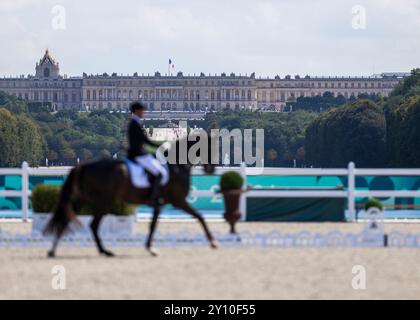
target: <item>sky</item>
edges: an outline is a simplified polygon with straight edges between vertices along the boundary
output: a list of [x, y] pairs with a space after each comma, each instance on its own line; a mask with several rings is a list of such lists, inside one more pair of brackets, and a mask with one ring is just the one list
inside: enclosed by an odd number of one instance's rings
[[218, 74], [223, 73], [250, 74], [254, 71], [258, 77], [294, 75], [330, 76], [369, 75], [385, 72], [405, 72], [420, 66], [420, 0], [207, 0], [0, 0], [0, 76], [33, 74], [36, 61], [40, 60], [47, 47], [60, 65], [61, 73], [71, 76], [80, 76], [84, 71], [88, 74], [116, 73], [121, 74], [168, 72], [168, 59], [173, 59], [175, 67], [172, 72], [181, 71], [185, 74]]

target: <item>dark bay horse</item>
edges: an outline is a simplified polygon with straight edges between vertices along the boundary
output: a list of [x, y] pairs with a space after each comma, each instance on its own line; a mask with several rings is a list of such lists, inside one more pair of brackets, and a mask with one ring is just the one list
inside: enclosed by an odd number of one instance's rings
[[[79, 165], [72, 169], [62, 188], [59, 201], [54, 213], [45, 230], [45, 234], [54, 234], [53, 248], [48, 252], [48, 257], [55, 257], [55, 252], [60, 238], [67, 229], [69, 224], [73, 220], [77, 220], [76, 216], [82, 207], [86, 205], [93, 209], [93, 219], [90, 226], [98, 249], [100, 254], [111, 257], [115, 254], [105, 249], [99, 236], [98, 231], [101, 220], [107, 213], [113, 201], [119, 200], [129, 204], [149, 204], [149, 189], [138, 189], [132, 184], [129, 172], [125, 161], [108, 159]], [[199, 221], [212, 248], [218, 247], [203, 217], [189, 205], [186, 199], [189, 193], [191, 169], [196, 162], [202, 161], [204, 170], [207, 174], [214, 174], [214, 166], [210, 160], [211, 150], [211, 140], [209, 136], [207, 159], [200, 159], [200, 151], [192, 162], [187, 160], [186, 164], [168, 163], [170, 179], [166, 186], [162, 188], [163, 205], [169, 204], [188, 213]], [[162, 206], [154, 206], [153, 211], [153, 216], [150, 227], [146, 248], [154, 257], [158, 254], [152, 247], [152, 240]], [[172, 145], [178, 152], [182, 152], [180, 146], [181, 139]], [[185, 144], [189, 150], [196, 142], [192, 142], [187, 137]]]

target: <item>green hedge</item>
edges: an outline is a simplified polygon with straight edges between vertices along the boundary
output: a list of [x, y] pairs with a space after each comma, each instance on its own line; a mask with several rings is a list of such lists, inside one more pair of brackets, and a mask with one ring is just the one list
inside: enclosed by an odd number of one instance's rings
[[[32, 206], [34, 212], [43, 213], [49, 213], [53, 212], [59, 200], [61, 188], [61, 186], [47, 185], [43, 184], [39, 184], [32, 190]], [[121, 201], [114, 201], [110, 209], [107, 213], [119, 216], [128, 216], [134, 214], [136, 210], [136, 206], [127, 204]], [[88, 204], [82, 208], [78, 214], [83, 215], [90, 215], [94, 212]]]
[[365, 205], [365, 209], [366, 211], [373, 207], [375, 207], [381, 210], [383, 210], [383, 207], [381, 202], [380, 201], [380, 200], [372, 198], [367, 201]]
[[39, 184], [32, 190], [32, 206], [34, 212], [43, 213], [49, 213], [53, 211], [58, 202], [60, 194], [61, 187], [59, 186], [51, 185]]
[[242, 189], [244, 181], [243, 177], [238, 173], [233, 171], [231, 171], [223, 174], [221, 178], [220, 185], [221, 191], [238, 190]]

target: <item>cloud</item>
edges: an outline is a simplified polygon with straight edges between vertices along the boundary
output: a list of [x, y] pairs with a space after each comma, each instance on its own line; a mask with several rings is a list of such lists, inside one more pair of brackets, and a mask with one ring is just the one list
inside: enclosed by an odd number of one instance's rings
[[[0, 34], [10, 54], [0, 59], [0, 71], [5, 74], [31, 73], [35, 62], [48, 46], [59, 61], [64, 72], [70, 74], [114, 72], [122, 73], [166, 71], [168, 58], [173, 58], [177, 68], [185, 73], [219, 73], [223, 72], [250, 73], [255, 71], [257, 75], [294, 74], [368, 75], [375, 71], [398, 70], [405, 71], [416, 66], [420, 50], [420, 3], [414, 0], [384, 1], [374, 0], [344, 1], [324, 0], [317, 1], [303, 0], [229, 0], [198, 1], [194, 0], [123, 0], [104, 3], [98, 0], [1, 0], [0, 5]], [[51, 29], [52, 7], [57, 4], [66, 8], [67, 28], [64, 32]], [[357, 4], [365, 6], [367, 14], [367, 30], [353, 30], [351, 8]]]

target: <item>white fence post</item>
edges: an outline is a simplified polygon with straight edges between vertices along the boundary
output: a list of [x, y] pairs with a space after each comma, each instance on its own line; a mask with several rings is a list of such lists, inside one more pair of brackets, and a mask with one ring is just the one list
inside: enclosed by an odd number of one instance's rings
[[27, 222], [28, 220], [28, 208], [29, 188], [29, 180], [28, 167], [28, 163], [23, 161], [22, 166], [22, 173], [21, 177], [22, 185], [22, 202], [21, 200], [22, 208], [22, 218], [23, 222]]
[[246, 165], [243, 161], [240, 168], [240, 173], [244, 181], [242, 191], [244, 192], [241, 194], [240, 203], [240, 212], [242, 213], [241, 220], [242, 221], [246, 221], [247, 215], [247, 196], [246, 192], [247, 188], [247, 180], [246, 169]]
[[352, 221], [356, 221], [357, 219], [356, 215], [355, 202], [356, 201], [355, 196], [355, 164], [354, 162], [350, 162], [348, 166], [348, 206], [349, 220]]

